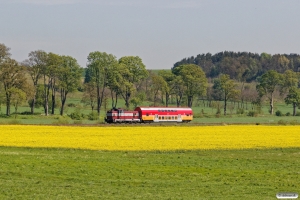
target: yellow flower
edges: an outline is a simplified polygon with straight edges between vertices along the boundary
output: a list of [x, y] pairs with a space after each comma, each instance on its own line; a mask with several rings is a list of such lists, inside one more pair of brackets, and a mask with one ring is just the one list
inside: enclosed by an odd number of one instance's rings
[[275, 148], [300, 147], [300, 142], [299, 126], [218, 126], [164, 127], [77, 127], [47, 126], [3, 125], [0, 128], [0, 146], [31, 147], [73, 148], [99, 150], [185, 150], [208, 149], [235, 149], [258, 148]]

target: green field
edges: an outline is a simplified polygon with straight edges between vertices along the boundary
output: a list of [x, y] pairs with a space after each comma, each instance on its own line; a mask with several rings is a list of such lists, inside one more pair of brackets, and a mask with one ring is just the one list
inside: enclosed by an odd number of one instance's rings
[[0, 171], [0, 199], [189, 199], [274, 199], [277, 192], [299, 192], [300, 167], [300, 148], [286, 149], [274, 149], [224, 150], [183, 151], [167, 152], [142, 152], [98, 151], [67, 149], [42, 149], [28, 148], [0, 147], [1, 166]]

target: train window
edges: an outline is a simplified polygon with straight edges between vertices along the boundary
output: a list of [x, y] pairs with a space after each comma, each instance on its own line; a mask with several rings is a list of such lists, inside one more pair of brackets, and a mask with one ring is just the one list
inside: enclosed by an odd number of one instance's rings
[[174, 116], [172, 116], [172, 120], [174, 120]]
[[170, 110], [167, 111], [170, 112]]
[[162, 116], [162, 120], [164, 120], [164, 116]]
[[160, 110], [157, 111], [160, 112]]
[[161, 120], [161, 116], [159, 116], [159, 120]]

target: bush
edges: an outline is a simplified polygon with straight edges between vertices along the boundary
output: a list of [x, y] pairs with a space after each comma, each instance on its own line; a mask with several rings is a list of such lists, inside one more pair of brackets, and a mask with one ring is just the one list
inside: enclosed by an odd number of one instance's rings
[[244, 114], [244, 109], [242, 108], [238, 108], [236, 114]]
[[287, 111], [286, 116], [290, 116], [291, 115], [289, 111], [288, 113]]
[[281, 120], [279, 120], [278, 123], [280, 125], [287, 125], [287, 121]]
[[99, 119], [98, 114], [97, 112], [91, 112], [91, 113], [87, 115], [89, 120], [98, 120]]
[[247, 115], [252, 117], [256, 117], [258, 115], [257, 112], [253, 111], [249, 111]]
[[60, 125], [64, 125], [69, 124], [69, 118], [67, 117], [59, 116], [57, 121], [56, 121], [51, 124]]
[[297, 120], [293, 120], [289, 122], [291, 123], [289, 124], [294, 125], [299, 125], [300, 124]]
[[76, 120], [80, 120], [85, 118], [85, 115], [80, 113], [79, 111], [76, 111], [74, 112], [69, 115], [68, 115], [71, 119]]
[[300, 112], [296, 112], [296, 116], [300, 116]]
[[75, 107], [77, 106], [73, 103], [70, 103], [66, 105], [69, 107]]
[[275, 112], [276, 116], [283, 116], [283, 113], [279, 110], [278, 110]]

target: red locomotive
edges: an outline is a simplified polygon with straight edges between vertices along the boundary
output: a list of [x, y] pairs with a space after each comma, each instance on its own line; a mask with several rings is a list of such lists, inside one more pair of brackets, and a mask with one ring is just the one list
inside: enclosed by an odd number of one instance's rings
[[193, 118], [193, 113], [191, 108], [173, 107], [136, 107], [134, 111], [127, 111], [119, 108], [119, 109], [114, 108], [109, 111], [107, 111], [105, 121], [108, 123], [137, 123], [164, 122], [190, 122]]

